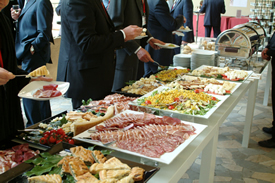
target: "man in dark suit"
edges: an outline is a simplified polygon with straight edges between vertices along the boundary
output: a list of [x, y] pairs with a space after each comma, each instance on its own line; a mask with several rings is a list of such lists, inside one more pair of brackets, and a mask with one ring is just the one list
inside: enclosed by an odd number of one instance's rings
[[[262, 52], [262, 58], [266, 60], [270, 60], [271, 59], [272, 73], [271, 75], [272, 79], [272, 85], [271, 89], [272, 99], [272, 108], [273, 118], [272, 127], [263, 127], [263, 131], [267, 133], [272, 135], [272, 138], [267, 140], [259, 141], [258, 144], [263, 147], [271, 148], [275, 148], [275, 121], [274, 123], [275, 117], [275, 105], [274, 107], [275, 101], [275, 35], [274, 32], [268, 44], [266, 47]], [[272, 60], [271, 58], [272, 57]]]
[[[148, 43], [156, 49], [160, 48], [153, 43], [160, 43], [160, 41], [153, 38], [148, 29], [145, 34], [149, 36], [139, 40], [132, 40], [125, 43], [125, 48], [116, 51], [116, 66], [115, 77], [112, 91], [115, 91], [125, 86], [125, 82], [138, 79], [143, 76], [144, 72], [144, 67], [143, 62], [153, 61], [150, 55], [143, 47]], [[109, 5], [108, 12], [116, 28], [117, 29], [121, 29], [129, 25], [136, 25], [142, 27], [147, 28], [149, 9], [147, 2], [147, 0], [112, 0]], [[138, 75], [138, 69], [142, 73]]]
[[[165, 0], [148, 0], [149, 9], [148, 28], [149, 31], [155, 38], [167, 43], [172, 43], [173, 38], [172, 37], [172, 31], [176, 30], [185, 22], [185, 18], [181, 15], [179, 15], [175, 18], [172, 17], [167, 3]], [[173, 50], [171, 49], [165, 49], [155, 50], [147, 44], [146, 49], [150, 54], [153, 59], [154, 60], [160, 63], [160, 65], [169, 66], [173, 61], [172, 62], [173, 54]], [[149, 75], [157, 72], [159, 67], [155, 64], [151, 62], [144, 63], [145, 67], [145, 75]]]
[[[28, 72], [30, 72], [47, 63], [51, 62], [50, 42], [53, 42], [52, 32], [53, 10], [52, 3], [48, 0], [18, 0], [18, 3], [21, 9], [20, 13], [18, 14], [12, 9], [11, 14], [13, 19], [18, 20], [18, 28], [16, 33], [16, 37], [15, 46], [17, 59], [22, 63], [22, 69]], [[23, 102], [26, 116], [28, 120], [27, 126], [38, 122], [51, 116], [51, 110], [49, 101], [45, 101], [41, 102], [28, 99], [23, 99]]]
[[[178, 15], [182, 15], [186, 18], [186, 22], [182, 25], [185, 27], [188, 26], [192, 31], [184, 33], [184, 36], [173, 35], [173, 43], [177, 45], [178, 45], [195, 42], [194, 41], [193, 24], [193, 4], [192, 0], [177, 0], [175, 4], [172, 8], [171, 10], [171, 14], [175, 19]], [[175, 48], [174, 51], [175, 54], [179, 54], [180, 52], [180, 46], [179, 48]]]
[[67, 0], [62, 2], [61, 6], [62, 32], [62, 36], [60, 49], [58, 71], [57, 76], [57, 80], [70, 82], [70, 86], [67, 92], [67, 97], [72, 98], [73, 108], [77, 108], [82, 104], [81, 101], [91, 98], [94, 100], [102, 99], [107, 95], [111, 93], [114, 77], [114, 69], [115, 65], [114, 58], [114, 52], [115, 48], [121, 48], [124, 46], [124, 42], [133, 39], [142, 32], [142, 28], [135, 26], [129, 26], [121, 30], [116, 31], [113, 23], [109, 17], [107, 12], [101, 0]]
[[199, 12], [201, 13], [205, 13], [204, 21], [205, 31], [205, 37], [210, 37], [212, 28], [213, 26], [214, 35], [215, 39], [221, 32], [220, 28], [221, 20], [221, 13], [223, 14], [226, 12], [225, 7], [224, 0], [204, 0], [203, 3], [203, 4]]

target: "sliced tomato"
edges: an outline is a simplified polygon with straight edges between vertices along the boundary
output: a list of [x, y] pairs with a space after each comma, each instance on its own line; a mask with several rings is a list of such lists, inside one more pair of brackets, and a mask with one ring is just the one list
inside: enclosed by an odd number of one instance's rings
[[179, 70], [176, 68], [174, 68], [174, 70]]
[[237, 78], [235, 79], [229, 79], [232, 81], [239, 81], [241, 79]]
[[45, 90], [56, 90], [58, 86], [57, 84], [50, 84], [48, 85], [44, 85], [43, 88]]
[[146, 100], [145, 103], [145, 104], [149, 105], [147, 104], [151, 104], [151, 101], [150, 100]]
[[211, 97], [211, 100], [217, 100], [216, 97]]
[[207, 91], [208, 94], [217, 94], [215, 92]]
[[56, 90], [52, 92], [51, 97], [57, 97], [62, 95], [62, 93], [60, 91]]
[[229, 90], [225, 90], [226, 93], [229, 94], [232, 92]]
[[175, 108], [173, 105], [170, 105], [168, 108], [171, 110]]
[[179, 98], [175, 98], [174, 101], [175, 102], [179, 102]]
[[197, 89], [194, 90], [195, 93], [199, 93], [199, 90]]
[[226, 77], [222, 77], [222, 79], [226, 80], [230, 80], [230, 79]]
[[228, 77], [224, 74], [220, 74], [224, 77]]

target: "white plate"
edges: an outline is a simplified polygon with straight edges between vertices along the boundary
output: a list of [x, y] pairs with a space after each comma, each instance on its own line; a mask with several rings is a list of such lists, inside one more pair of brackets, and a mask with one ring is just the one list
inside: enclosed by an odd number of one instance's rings
[[61, 92], [62, 93], [61, 97], [68, 89], [70, 85], [70, 83], [68, 82], [64, 82], [54, 81], [50, 82], [42, 81], [32, 81], [27, 85], [18, 93], [18, 97], [31, 99], [35, 100], [42, 101], [48, 100], [60, 97], [60, 96], [56, 97], [46, 98], [39, 98], [33, 97], [33, 95], [37, 90], [42, 89], [44, 85], [55, 84], [59, 85], [58, 86], [57, 90]]
[[190, 29], [186, 30], [187, 29], [178, 29], [177, 31], [185, 32], [189, 32], [193, 30]]
[[214, 113], [217, 109], [227, 98], [227, 97], [219, 95], [216, 95], [215, 97], [220, 100], [217, 104], [210, 109], [205, 115], [197, 115], [185, 114], [181, 113], [178, 111], [171, 110], [167, 109], [165, 110], [157, 108], [144, 106], [138, 105], [137, 101], [141, 99], [141, 98], [145, 98], [151, 96], [156, 90], [159, 93], [164, 90], [168, 89], [170, 88], [165, 86], [161, 86], [152, 91], [133, 101], [128, 103], [130, 104], [128, 105], [136, 106], [138, 107], [152, 109], [163, 112], [165, 114], [169, 113], [172, 114], [178, 114], [182, 115], [195, 117], [207, 119]]
[[[171, 49], [173, 49], [179, 47], [179, 46], [172, 43], [167, 43], [164, 45], [163, 45], [159, 43], [153, 43], [156, 45], [162, 48]], [[172, 45], [174, 46], [171, 46]]]
[[182, 32], [178, 31], [173, 31], [172, 34], [176, 34], [178, 36], [185, 36]]
[[[142, 157], [155, 161], [167, 164], [170, 164], [192, 141], [208, 126], [195, 123], [185, 122], [187, 121], [182, 121], [182, 122], [187, 124], [191, 124], [196, 128], [195, 135], [190, 136], [186, 141], [179, 146], [172, 152], [163, 154], [160, 158], [154, 158], [148, 157], [144, 155], [134, 152], [127, 150], [121, 149], [117, 147], [109, 146], [103, 146], [102, 143], [95, 142], [88, 139], [84, 139], [82, 138], [90, 137], [91, 132], [90, 134], [87, 129], [86, 131], [72, 138], [88, 143], [93, 144], [118, 151], [121, 152], [137, 156]], [[127, 110], [122, 113], [130, 113], [141, 114], [141, 112]], [[160, 117], [162, 116], [157, 116]], [[101, 125], [103, 124], [98, 124]]]
[[143, 36], [138, 36], [134, 38], [136, 39], [141, 39], [149, 36], [147, 35]]

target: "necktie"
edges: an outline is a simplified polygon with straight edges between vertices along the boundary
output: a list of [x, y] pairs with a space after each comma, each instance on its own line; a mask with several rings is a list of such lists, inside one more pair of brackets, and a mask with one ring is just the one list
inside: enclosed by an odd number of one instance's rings
[[172, 8], [172, 10], [175, 6], [177, 2], [177, 0], [175, 0], [173, 5]]
[[107, 17], [108, 17], [108, 14], [102, 1], [101, 2], [102, 6], [105, 12]]

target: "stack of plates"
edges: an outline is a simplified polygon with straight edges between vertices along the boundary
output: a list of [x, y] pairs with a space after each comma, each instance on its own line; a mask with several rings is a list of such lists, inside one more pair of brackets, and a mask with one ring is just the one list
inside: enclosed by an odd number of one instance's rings
[[193, 70], [201, 66], [202, 65], [216, 66], [217, 64], [217, 60], [216, 53], [217, 52], [213, 51], [197, 50], [192, 53], [191, 62], [191, 70]]
[[173, 60], [173, 66], [179, 66], [183, 67], [190, 68], [190, 63], [191, 55], [187, 54], [176, 54], [178, 55], [174, 55]]

